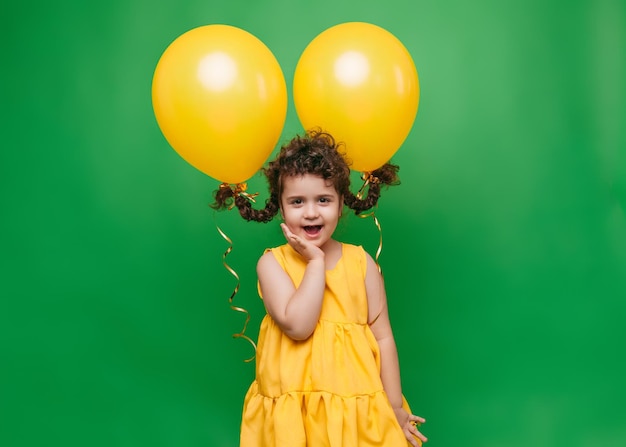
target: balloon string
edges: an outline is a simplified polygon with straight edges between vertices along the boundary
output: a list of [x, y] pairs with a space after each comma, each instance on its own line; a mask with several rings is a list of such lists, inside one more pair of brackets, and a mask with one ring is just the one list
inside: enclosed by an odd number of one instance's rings
[[245, 314], [246, 318], [241, 332], [233, 334], [233, 338], [242, 338], [248, 341], [253, 347], [255, 354], [248, 359], [243, 361], [247, 363], [254, 360], [256, 353], [256, 345], [254, 341], [245, 334], [250, 319], [250, 315], [248, 311], [242, 307], [236, 306], [233, 303], [234, 298], [238, 291], [240, 286], [240, 278], [236, 271], [226, 262], [226, 258], [231, 252], [233, 248], [233, 244], [232, 241], [216, 223], [216, 227], [219, 233], [229, 245], [229, 246], [223, 254], [222, 259], [223, 264], [227, 271], [231, 273], [235, 278], [237, 282], [231, 295], [229, 298], [229, 305], [232, 310]]
[[[379, 263], [379, 257], [382, 251], [383, 242], [381, 225], [376, 216], [373, 210], [371, 212], [364, 214], [356, 214], [361, 218], [365, 218], [372, 217], [377, 228], [379, 233], [379, 244], [378, 248], [376, 252], [375, 261], [379, 272], [382, 276], [382, 271], [381, 267]], [[361, 178], [364, 182], [359, 190], [356, 195], [356, 199], [362, 200], [365, 191], [368, 185], [380, 183], [380, 180], [369, 171], [362, 172]]]
[[362, 177], [360, 178], [364, 180], [363, 184], [359, 190], [356, 195], [357, 199], [362, 200], [364, 191], [369, 184], [370, 182], [370, 177], [367, 173], [363, 173]]
[[382, 251], [383, 244], [382, 229], [379, 221], [375, 214], [375, 210], [365, 214], [358, 214], [358, 217], [363, 218], [367, 218], [372, 217], [375, 224], [378, 230], [379, 234], [379, 243], [374, 260], [377, 266], [379, 273], [383, 273], [379, 262], [379, 258]]

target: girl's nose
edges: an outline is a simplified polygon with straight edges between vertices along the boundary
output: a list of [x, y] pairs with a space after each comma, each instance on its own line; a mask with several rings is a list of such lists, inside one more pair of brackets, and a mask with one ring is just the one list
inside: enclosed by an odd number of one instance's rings
[[310, 203], [305, 206], [304, 213], [304, 217], [307, 218], [312, 219], [310, 218], [315, 218], [318, 216], [318, 212], [317, 208], [314, 203]]

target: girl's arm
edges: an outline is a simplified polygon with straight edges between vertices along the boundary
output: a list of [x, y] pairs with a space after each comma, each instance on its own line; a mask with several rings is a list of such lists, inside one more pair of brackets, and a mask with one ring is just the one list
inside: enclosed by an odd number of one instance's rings
[[408, 441], [415, 447], [419, 445], [414, 436], [426, 443], [427, 438], [417, 430], [415, 423], [422, 423], [426, 421], [422, 418], [408, 413], [402, 408], [403, 400], [399, 368], [399, 361], [395, 342], [389, 318], [385, 290], [383, 280], [373, 259], [367, 253], [366, 287], [369, 313], [367, 321], [374, 321], [370, 327], [378, 343], [381, 357], [381, 380], [386, 394]]
[[259, 259], [257, 266], [257, 273], [265, 307], [272, 318], [286, 335], [296, 340], [305, 340], [314, 332], [321, 310], [325, 286], [325, 258], [322, 250], [292, 234], [283, 223], [281, 226], [290, 245], [307, 260], [307, 265], [302, 282], [296, 289], [291, 279], [278, 263], [273, 254], [269, 251]]

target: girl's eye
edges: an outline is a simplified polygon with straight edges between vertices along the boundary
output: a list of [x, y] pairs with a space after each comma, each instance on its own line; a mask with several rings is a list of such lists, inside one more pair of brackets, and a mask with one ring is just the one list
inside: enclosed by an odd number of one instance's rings
[[302, 204], [302, 200], [300, 199], [294, 199], [292, 202], [292, 204], [297, 205]]
[[329, 199], [327, 198], [322, 197], [324, 198], [320, 198], [320, 202], [322, 203], [326, 203], [329, 202]]

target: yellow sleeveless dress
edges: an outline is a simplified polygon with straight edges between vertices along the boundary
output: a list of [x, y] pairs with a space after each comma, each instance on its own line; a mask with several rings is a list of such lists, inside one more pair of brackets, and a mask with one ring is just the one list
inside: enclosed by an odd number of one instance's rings
[[[256, 378], [246, 394], [243, 410], [239, 447], [403, 447], [410, 446], [405, 437], [384, 391], [380, 377], [380, 356], [377, 342], [367, 323], [368, 311], [365, 283], [366, 256], [362, 247], [342, 243], [342, 255], [334, 269], [326, 271], [326, 288], [320, 317], [314, 332], [306, 341], [295, 341], [283, 333], [270, 316], [266, 315], [261, 324], [256, 359]], [[287, 244], [271, 250], [279, 263], [291, 278], [297, 288], [301, 282], [307, 265], [300, 255]]]

